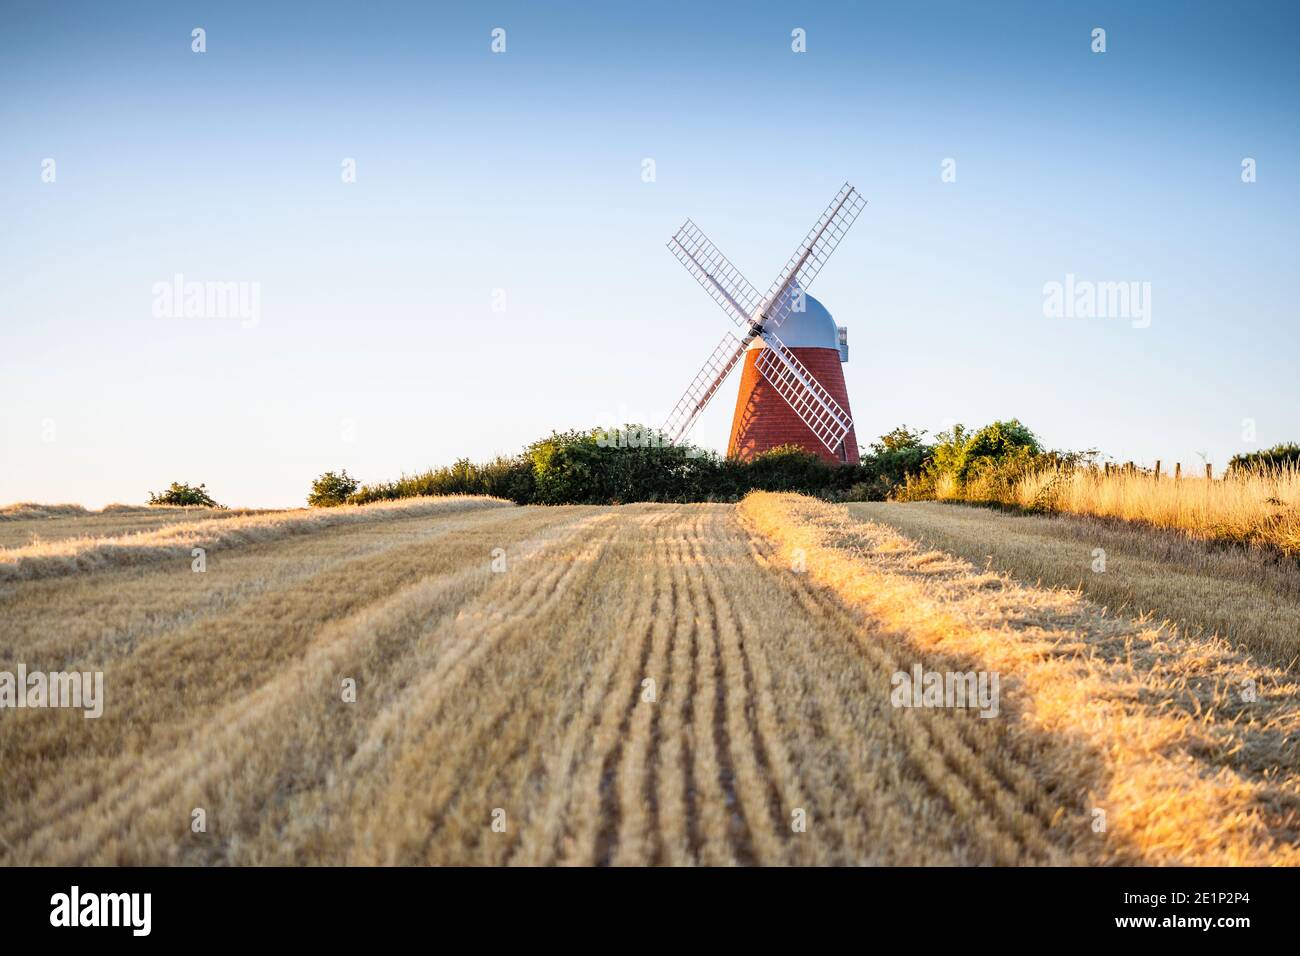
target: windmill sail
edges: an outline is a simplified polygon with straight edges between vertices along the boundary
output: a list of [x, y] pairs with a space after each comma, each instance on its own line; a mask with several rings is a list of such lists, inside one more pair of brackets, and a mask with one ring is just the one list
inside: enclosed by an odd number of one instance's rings
[[867, 203], [852, 185], [846, 183], [814, 225], [769, 290], [762, 324], [777, 329], [791, 312], [798, 308], [801, 297], [796, 290], [806, 290]]
[[733, 369], [743, 356], [751, 336], [742, 342], [728, 332], [711, 354], [700, 371], [691, 383], [669, 416], [662, 430], [669, 442], [676, 444], [690, 429], [699, 415], [722, 386]]
[[668, 243], [668, 247], [709, 294], [739, 326], [748, 327], [764, 301], [761, 296], [697, 226], [689, 218]]
[[835, 399], [807, 369], [794, 353], [788, 349], [774, 333], [768, 330], [761, 334], [767, 348], [761, 349], [754, 366], [790, 406], [824, 445], [834, 454], [838, 454], [845, 437], [852, 428], [852, 421]]

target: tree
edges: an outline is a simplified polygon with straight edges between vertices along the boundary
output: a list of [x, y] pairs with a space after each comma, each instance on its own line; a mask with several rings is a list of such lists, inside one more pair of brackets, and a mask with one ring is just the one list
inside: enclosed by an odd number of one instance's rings
[[913, 430], [904, 424], [881, 436], [879, 440], [871, 445], [873, 451], [876, 455], [925, 447], [924, 440], [926, 430]]
[[1290, 465], [1300, 465], [1300, 444], [1292, 443], [1283, 443], [1264, 450], [1236, 455], [1229, 462], [1229, 470], [1236, 472], [1258, 469], [1278, 468]]
[[1037, 436], [1017, 419], [1006, 421], [996, 421], [971, 434], [960, 424], [937, 436], [938, 442], [934, 449], [932, 468], [933, 474], [948, 474], [963, 482], [975, 472], [1017, 461], [1027, 461], [1042, 453], [1042, 446]]
[[196, 487], [185, 483], [173, 482], [168, 489], [158, 493], [150, 493], [149, 500], [149, 505], [192, 506], [214, 508], [223, 508], [207, 493], [204, 483]]
[[331, 471], [323, 474], [314, 481], [307, 502], [311, 507], [331, 507], [344, 504], [350, 495], [357, 491], [361, 481], [348, 475], [345, 469], [337, 474]]

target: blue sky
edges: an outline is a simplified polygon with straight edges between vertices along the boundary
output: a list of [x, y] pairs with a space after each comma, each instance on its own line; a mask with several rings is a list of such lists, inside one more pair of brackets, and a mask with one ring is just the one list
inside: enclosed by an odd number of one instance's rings
[[[870, 203], [811, 290], [850, 331], [849, 392], [861, 440], [905, 422], [928, 430], [1018, 416], [1055, 448], [1099, 447], [1120, 460], [1198, 462], [1300, 437], [1299, 257], [1300, 69], [1293, 51], [1300, 5], [1276, 3], [735, 4], [519, 5], [167, 3], [2, 3], [0, 18], [0, 501], [139, 502], [173, 480], [201, 481], [229, 505], [300, 505], [314, 476], [334, 467], [377, 481], [459, 458], [510, 453], [551, 430], [635, 420], [659, 424], [729, 323], [663, 246], [689, 215], [764, 290], [841, 183], [852, 181]], [[1121, 318], [1045, 318], [1043, 285], [1070, 275], [1089, 282], [1150, 282], [1150, 327]], [[153, 287], [179, 273], [190, 281], [258, 283], [260, 319], [154, 317]], [[734, 381], [694, 430], [700, 444], [724, 448], [734, 399]], [[207, 53], [191, 52], [193, 28], [206, 29]], [[506, 29], [506, 53], [492, 54], [490, 32]], [[791, 52], [792, 29], [806, 30], [807, 53]], [[1256, 160], [1257, 182], [1241, 182], [1242, 158]], [[1091, 52], [1093, 28], [1106, 29], [1106, 53]], [[343, 159], [356, 160], [356, 182], [342, 183]], [[943, 183], [940, 164], [952, 158], [957, 180]], [[42, 182], [43, 160], [55, 160], [56, 181]]]

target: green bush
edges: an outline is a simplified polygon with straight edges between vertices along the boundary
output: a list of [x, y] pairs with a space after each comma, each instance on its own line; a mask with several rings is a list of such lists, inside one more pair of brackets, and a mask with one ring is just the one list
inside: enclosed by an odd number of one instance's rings
[[775, 448], [758, 455], [743, 464], [741, 470], [744, 474], [746, 490], [816, 494], [834, 488], [834, 474], [841, 466], [828, 463], [816, 455], [796, 445], [788, 445]]
[[972, 433], [958, 423], [949, 432], [940, 433], [927, 470], [932, 477], [948, 476], [962, 484], [977, 475], [986, 475], [994, 470], [1025, 466], [1044, 451], [1036, 436], [1016, 418], [1008, 421], [997, 421]]
[[1023, 478], [1046, 470], [1067, 471], [1083, 463], [1094, 461], [1099, 453], [1095, 450], [1072, 452], [1068, 451], [1044, 450], [1038, 437], [1017, 419], [998, 421], [972, 432], [959, 424], [939, 435], [928, 459], [919, 471], [908, 470], [906, 477], [896, 485], [892, 497], [903, 502], [938, 498], [963, 500], [982, 503], [1007, 501], [1014, 497], [1013, 490]]
[[196, 487], [185, 483], [173, 482], [167, 490], [157, 493], [149, 493], [149, 505], [192, 506], [214, 508], [223, 508], [207, 493], [205, 483]]
[[874, 472], [865, 489], [868, 498], [850, 500], [883, 500], [907, 483], [909, 478], [921, 475], [929, 464], [934, 454], [934, 448], [924, 442], [925, 431], [911, 429], [903, 425], [882, 436], [880, 440], [871, 445], [871, 456], [862, 460]]
[[463, 459], [448, 466], [389, 482], [359, 487], [346, 498], [351, 504], [418, 496], [459, 494], [488, 495], [524, 504], [615, 504], [640, 501], [680, 502], [735, 501], [751, 490], [794, 491], [835, 500], [883, 500], [912, 473], [919, 472], [929, 459], [930, 449], [921, 440], [923, 434], [900, 427], [882, 438], [875, 455], [865, 455], [859, 465], [835, 465], [794, 445], [773, 449], [748, 461], [731, 460], [693, 446], [669, 444], [658, 430], [633, 423], [617, 429], [558, 432], [530, 444], [520, 455], [479, 465]]
[[532, 500], [544, 504], [613, 504], [637, 501], [700, 501], [736, 495], [737, 491], [718, 457], [693, 446], [669, 444], [659, 431], [635, 424], [611, 431], [600, 429], [555, 433], [528, 446], [521, 457], [531, 465], [534, 483]]
[[1288, 465], [1300, 465], [1300, 444], [1292, 443], [1283, 443], [1264, 450], [1236, 455], [1230, 461], [1228, 467], [1230, 471], [1238, 472], [1258, 469], [1279, 468]]
[[499, 458], [484, 465], [476, 465], [465, 459], [460, 459], [452, 465], [411, 476], [403, 476], [396, 481], [361, 486], [347, 498], [348, 503], [359, 504], [383, 500], [393, 500], [410, 497], [463, 494], [470, 495], [485, 495], [507, 499], [523, 504], [531, 502], [533, 495], [533, 481], [530, 465], [519, 458]]
[[346, 503], [349, 497], [356, 492], [360, 483], [356, 478], [350, 476], [344, 470], [337, 474], [332, 471], [324, 473], [314, 481], [307, 502], [311, 507], [332, 507]]

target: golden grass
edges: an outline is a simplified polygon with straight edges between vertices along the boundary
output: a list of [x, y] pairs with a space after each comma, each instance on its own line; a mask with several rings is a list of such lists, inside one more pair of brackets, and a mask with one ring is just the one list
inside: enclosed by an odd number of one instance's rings
[[[1291, 670], [1300, 654], [1300, 564], [1262, 550], [1233, 547], [1195, 539], [1175, 530], [1075, 515], [1032, 515], [935, 502], [894, 503], [847, 504], [851, 515], [885, 524], [930, 548], [948, 551], [977, 565], [1006, 573], [1025, 584], [1078, 589], [1092, 601], [1129, 616], [1146, 615], [1169, 621], [1190, 636], [1217, 635], [1271, 664]], [[1104, 552], [1104, 570], [1094, 571], [1098, 548]]]
[[[0, 756], [0, 864], [378, 864], [593, 865], [796, 864], [948, 865], [1237, 861], [1246, 847], [1257, 862], [1286, 862], [1295, 837], [1293, 775], [1277, 754], [1294, 725], [1290, 687], [1254, 668], [1266, 696], [1250, 714], [1213, 694], [1248, 665], [1214, 643], [1198, 644], [1202, 669], [1185, 655], [1152, 650], [1163, 631], [1063, 607], [1061, 594], [1013, 588], [947, 557], [921, 557], [904, 542], [880, 560], [858, 552], [863, 527], [833, 508], [790, 496], [756, 496], [737, 506], [366, 508], [367, 518], [246, 541], [195, 575], [187, 562], [96, 563], [83, 574], [15, 580], [0, 591], [0, 669], [103, 669], [106, 703], [98, 721], [70, 711], [5, 711]], [[964, 710], [892, 708], [891, 675], [919, 663], [975, 663], [995, 626], [1009, 680], [1002, 718], [983, 720]], [[1146, 757], [1122, 763], [1137, 791], [1111, 782], [1112, 758], [1097, 745], [1120, 719]], [[1024, 689], [1081, 676], [1079, 727]], [[1112, 815], [1109, 834], [1091, 832], [1092, 786]], [[826, 575], [832, 559], [850, 562], [855, 589], [841, 591]], [[793, 573], [787, 537], [809, 546], [809, 573]], [[1187, 716], [1192, 698], [1216, 708], [1214, 721]], [[1175, 834], [1167, 845], [1136, 843], [1159, 826]], [[207, 811], [207, 832], [191, 832], [193, 809]], [[1202, 784], [1199, 772], [1212, 763], [1228, 776]], [[343, 679], [356, 680], [356, 703], [342, 700]], [[1202, 819], [1210, 792], [1224, 817]], [[1077, 665], [1104, 650], [1107, 668]], [[1151, 802], [1176, 787], [1170, 810]], [[861, 591], [892, 610], [864, 606]], [[967, 600], [986, 610], [968, 620]]]
[[23, 503], [0, 508], [0, 549], [19, 547], [68, 538], [87, 537], [105, 537], [136, 533], [178, 523], [183, 520], [224, 519], [274, 513], [280, 509], [220, 509], [180, 506], [143, 506], [109, 505], [100, 511], [89, 511], [76, 505], [41, 505]]
[[19, 520], [26, 520], [38, 518], [84, 516], [92, 513], [79, 504], [43, 504], [32, 502], [19, 502], [10, 505], [0, 506], [0, 521]]
[[93, 517], [99, 515], [137, 513], [150, 513], [176, 516], [191, 513], [219, 513], [227, 510], [248, 513], [255, 509], [229, 509], [194, 506], [158, 505], [131, 505], [112, 502], [99, 511], [90, 510], [79, 504], [66, 503], [54, 504], [31, 502], [18, 502], [0, 507], [0, 521], [13, 521], [65, 517]]
[[[943, 553], [928, 550], [882, 525], [853, 520], [843, 509], [794, 495], [752, 495], [739, 506], [745, 521], [777, 543], [782, 560], [803, 557], [810, 577], [871, 622], [900, 636], [936, 670], [976, 668], [1000, 672], [1011, 747], [1065, 798], [1078, 797], [1084, 814], [1063, 820], [1069, 830], [1087, 832], [1091, 809], [1105, 811], [1106, 831], [1075, 845], [1076, 856], [1099, 862], [1175, 864], [1295, 864], [1300, 861], [1300, 786], [1294, 740], [1300, 724], [1299, 687], [1281, 671], [1259, 663], [1217, 639], [1181, 636], [1166, 626], [1113, 616], [1075, 593], [1028, 588]], [[1243, 701], [1242, 688], [1257, 687], [1258, 701]]]
[[[741, 528], [733, 506], [634, 505], [621, 508], [497, 508], [414, 516], [391, 510], [383, 520], [246, 544], [202, 576], [168, 563], [102, 567], [88, 574], [16, 582], [0, 600], [9, 627], [0, 643], [0, 666], [104, 668], [107, 703], [99, 721], [64, 711], [9, 711], [0, 745], [0, 860], [7, 863], [475, 863], [479, 864], [1000, 863], [1064, 861], [1069, 834], [1051, 827], [1058, 805], [1028, 767], [1001, 752], [998, 731], [963, 713], [896, 711], [887, 704], [890, 638], [862, 626], [838, 602], [774, 560], [771, 544]], [[507, 552], [508, 571], [493, 574], [489, 556], [498, 546]], [[208, 810], [208, 833], [189, 831], [195, 807]], [[342, 678], [357, 681], [356, 704], [341, 701]], [[505, 812], [505, 832], [490, 828], [497, 808]], [[647, 678], [656, 682], [654, 702], [642, 698]], [[805, 833], [791, 828], [797, 811], [808, 819]]]
[[1175, 479], [1166, 473], [1157, 479], [1154, 475], [1116, 471], [1109, 474], [1097, 469], [1049, 470], [1019, 479], [1009, 486], [990, 479], [977, 479], [962, 487], [947, 478], [938, 481], [935, 489], [938, 500], [994, 501], [1026, 508], [1036, 507], [1054, 511], [1139, 522], [1180, 531], [1199, 538], [1240, 542], [1273, 547], [1290, 556], [1300, 556], [1300, 466], [1286, 466], [1274, 469], [1251, 471], [1215, 481], [1200, 477]]
[[439, 498], [421, 498], [365, 505], [210, 517], [197, 521], [157, 525], [132, 533], [98, 536], [86, 534], [36, 542], [0, 550], [0, 583], [81, 573], [96, 569], [182, 558], [188, 560], [194, 547], [227, 549], [254, 542], [313, 532], [342, 524], [384, 520], [396, 513], [418, 516], [482, 508], [511, 507], [510, 503], [497, 499], [469, 496], [454, 496]]

